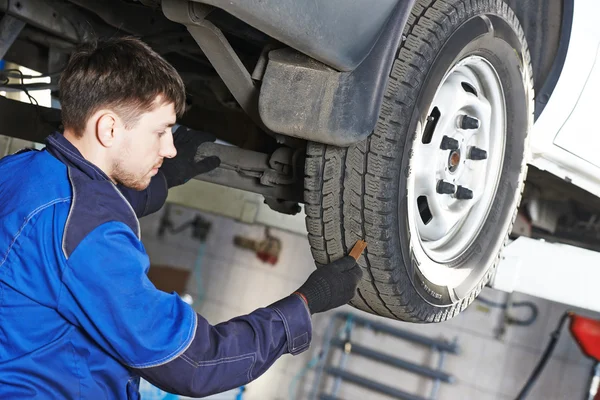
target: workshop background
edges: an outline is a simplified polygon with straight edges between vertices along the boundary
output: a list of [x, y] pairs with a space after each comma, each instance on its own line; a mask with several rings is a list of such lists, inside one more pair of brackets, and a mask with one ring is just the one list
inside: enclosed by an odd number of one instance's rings
[[[151, 260], [150, 274], [157, 285], [179, 291], [206, 318], [214, 324], [248, 313], [290, 294], [302, 284], [314, 268], [306, 236], [280, 229], [270, 228], [270, 235], [280, 241], [281, 249], [274, 265], [273, 248], [262, 249], [261, 260], [255, 251], [242, 248], [234, 244], [235, 237], [261, 242], [266, 236], [264, 225], [241, 223], [233, 219], [197, 211], [193, 208], [168, 203], [159, 212], [141, 219], [142, 239]], [[502, 333], [504, 310], [477, 301], [458, 317], [440, 324], [417, 325], [380, 318], [348, 307], [314, 316], [313, 342], [310, 349], [297, 357], [286, 355], [279, 359], [269, 371], [246, 387], [243, 396], [243, 400], [305, 400], [315, 393], [315, 379], [320, 364], [338, 365], [343, 357], [341, 349], [330, 349], [329, 356], [321, 360], [318, 355], [323, 354], [326, 331], [337, 312], [342, 311], [431, 338], [457, 344], [460, 353], [446, 355], [442, 370], [455, 378], [455, 383], [440, 383], [436, 399], [460, 399], [497, 400], [514, 399], [538, 361], [561, 315], [568, 309], [593, 318], [600, 318], [598, 313], [515, 293], [510, 296], [510, 303], [534, 302], [539, 314], [531, 326], [505, 325]], [[532, 400], [563, 399], [567, 400], [584, 399], [593, 363], [584, 356], [565, 327], [552, 357], [528, 398]], [[430, 398], [435, 383], [430, 379], [358, 356], [351, 352], [344, 367], [346, 371], [423, 398]], [[435, 370], [438, 362], [438, 353], [430, 348], [365, 329], [354, 329], [351, 342]], [[241, 218], [281, 226], [294, 226], [294, 232], [301, 232], [301, 218], [290, 220], [261, 217], [261, 209], [247, 193], [227, 203], [240, 202]], [[345, 399], [391, 399], [343, 381], [336, 396]], [[43, 147], [32, 143], [0, 136], [0, 157], [25, 147]], [[509, 294], [485, 288], [480, 298], [503, 304], [508, 301]], [[191, 185], [183, 185], [196, 193], [171, 193], [176, 200], [195, 197], [210, 198], [212, 193], [201, 193]], [[508, 315], [518, 320], [528, 320], [532, 311], [526, 307], [508, 309]], [[318, 389], [331, 394], [335, 381], [331, 378], [323, 378]], [[224, 400], [236, 397], [219, 397]]]
[[[176, 205], [167, 205], [158, 213], [141, 219], [142, 238], [156, 274], [166, 266], [179, 270], [187, 281], [185, 292], [197, 311], [214, 324], [248, 313], [288, 295], [301, 285], [314, 268], [306, 236], [270, 228], [270, 235], [281, 240], [281, 249], [276, 265], [260, 260], [254, 251], [241, 248], [234, 244], [234, 237], [238, 236], [258, 241], [265, 239], [264, 226], [246, 224]], [[503, 335], [499, 336], [504, 314], [501, 308], [489, 307], [477, 301], [457, 318], [440, 324], [417, 325], [384, 319], [347, 307], [342, 310], [431, 338], [457, 342], [460, 354], [447, 354], [442, 370], [456, 378], [455, 383], [442, 383], [437, 394], [438, 399], [502, 400], [515, 398], [539, 359], [562, 314], [569, 309], [597, 319], [599, 314], [524, 295], [512, 294], [511, 302], [531, 301], [537, 306], [538, 316], [530, 326], [506, 325]], [[243, 398], [250, 400], [308, 399], [314, 387], [316, 370], [306, 366], [316, 362], [323, 347], [322, 341], [327, 327], [338, 310], [313, 316], [314, 326], [312, 347], [306, 352], [296, 357], [285, 355], [265, 374], [246, 387]], [[552, 358], [530, 395], [529, 399], [584, 399], [593, 363], [584, 356], [565, 327]], [[434, 382], [430, 379], [351, 354], [346, 363], [345, 370], [428, 399]], [[433, 368], [437, 367], [437, 353], [429, 348], [362, 329], [356, 329], [351, 340], [390, 355]], [[347, 399], [391, 399], [343, 381], [339, 388], [337, 397]], [[506, 303], [508, 294], [486, 288], [482, 294], [483, 298], [500, 303]], [[524, 320], [529, 318], [531, 311], [525, 307], [508, 310], [512, 318]], [[331, 393], [333, 379], [322, 379], [322, 387]], [[342, 350], [333, 351], [331, 363], [339, 362]], [[210, 227], [202, 226], [201, 221], [209, 222]], [[153, 279], [165, 279], [160, 273]]]

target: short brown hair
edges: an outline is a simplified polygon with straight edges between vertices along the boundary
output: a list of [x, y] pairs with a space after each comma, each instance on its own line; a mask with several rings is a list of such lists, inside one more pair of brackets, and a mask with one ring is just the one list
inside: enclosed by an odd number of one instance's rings
[[157, 96], [162, 96], [163, 104], [173, 103], [178, 117], [183, 114], [185, 107], [185, 87], [181, 78], [173, 66], [139, 39], [132, 37], [124, 37], [96, 41], [82, 45], [72, 54], [68, 64], [61, 76], [59, 87], [64, 129], [72, 129], [76, 135], [82, 135], [88, 119], [97, 111], [106, 107], [114, 110], [124, 121], [127, 128], [135, 126], [142, 114], [152, 110]]

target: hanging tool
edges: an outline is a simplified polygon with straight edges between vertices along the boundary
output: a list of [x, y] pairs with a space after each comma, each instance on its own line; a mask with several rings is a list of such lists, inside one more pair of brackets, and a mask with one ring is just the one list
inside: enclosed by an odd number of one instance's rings
[[267, 227], [265, 230], [265, 239], [259, 241], [241, 236], [234, 236], [234, 243], [236, 246], [254, 251], [259, 259], [264, 262], [273, 265], [275, 265], [278, 261], [282, 246], [280, 239], [271, 235], [270, 231]]

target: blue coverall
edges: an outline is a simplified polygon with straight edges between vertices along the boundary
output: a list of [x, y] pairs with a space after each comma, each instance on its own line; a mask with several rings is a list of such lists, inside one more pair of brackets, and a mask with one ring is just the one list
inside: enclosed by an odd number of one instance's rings
[[158, 291], [147, 278], [149, 260], [140, 238], [139, 217], [157, 211], [166, 200], [167, 187], [161, 172], [155, 176], [147, 190], [139, 192], [113, 184], [101, 170], [83, 158], [76, 148], [58, 132], [48, 137], [45, 150], [23, 152], [0, 159], [0, 399], [138, 399], [139, 376], [143, 377], [162, 389], [190, 396], [203, 396], [242, 385], [258, 377], [283, 353], [298, 354], [308, 348], [312, 333], [310, 314], [304, 302], [294, 295], [247, 315], [213, 326], [176, 295]]

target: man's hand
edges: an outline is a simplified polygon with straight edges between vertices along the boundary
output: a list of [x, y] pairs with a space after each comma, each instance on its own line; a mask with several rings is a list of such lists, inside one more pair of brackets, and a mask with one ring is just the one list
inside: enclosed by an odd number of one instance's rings
[[305, 300], [307, 304], [311, 314], [322, 312], [338, 307], [347, 303], [354, 297], [358, 283], [362, 277], [362, 271], [353, 257], [347, 256], [326, 265], [322, 266], [312, 273], [307, 280], [295, 293]]
[[216, 138], [212, 135], [204, 132], [192, 130], [181, 126], [174, 133], [174, 145], [177, 151], [177, 155], [173, 158], [164, 158], [162, 167], [160, 169], [166, 178], [168, 189], [182, 184], [196, 176], [213, 170], [220, 165], [220, 159], [215, 156], [207, 157], [201, 160], [196, 160], [196, 154], [200, 145], [206, 142], [214, 142]]

